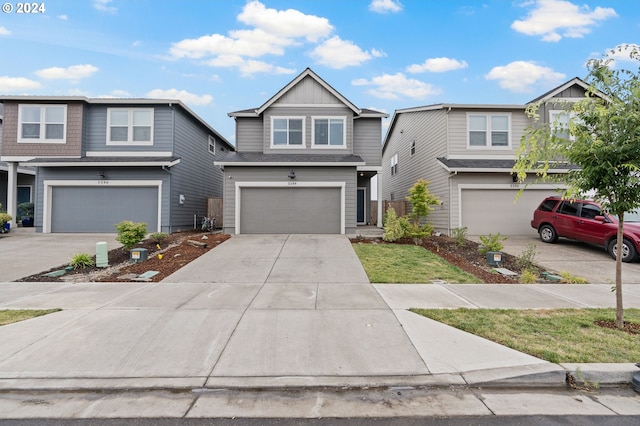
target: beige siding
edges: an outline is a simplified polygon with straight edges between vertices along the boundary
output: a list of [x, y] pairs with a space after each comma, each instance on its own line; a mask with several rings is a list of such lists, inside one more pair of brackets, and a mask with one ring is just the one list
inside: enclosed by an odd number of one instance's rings
[[[446, 111], [439, 110], [402, 113], [398, 116], [387, 146], [383, 155], [382, 171], [382, 200], [390, 200], [392, 193], [394, 200], [404, 200], [408, 193], [408, 189], [420, 178], [430, 181], [429, 191], [440, 198], [444, 205], [436, 207], [430, 218], [437, 229], [448, 227], [447, 207], [449, 203], [448, 174], [439, 164], [436, 158], [446, 156], [446, 122], [447, 118]], [[390, 170], [390, 158], [398, 153], [398, 173], [392, 177]], [[414, 156], [410, 154], [412, 140], [416, 140], [416, 152]]]
[[311, 77], [307, 76], [301, 81], [281, 96], [278, 100], [276, 104], [331, 104], [342, 105], [342, 102], [319, 83]]
[[5, 102], [4, 105], [3, 141], [1, 149], [1, 155], [6, 156], [33, 156], [44, 157], [48, 156], [55, 157], [61, 156], [80, 157], [82, 150], [83, 106], [81, 103], [67, 103], [66, 143], [62, 144], [58, 143], [18, 143], [18, 117], [19, 103], [15, 102]]
[[353, 154], [358, 155], [364, 159], [368, 166], [380, 166], [382, 163], [382, 141], [381, 118], [360, 118], [353, 121]]
[[264, 147], [263, 140], [263, 128], [262, 117], [252, 118], [236, 117], [236, 148], [238, 152], [263, 152]]

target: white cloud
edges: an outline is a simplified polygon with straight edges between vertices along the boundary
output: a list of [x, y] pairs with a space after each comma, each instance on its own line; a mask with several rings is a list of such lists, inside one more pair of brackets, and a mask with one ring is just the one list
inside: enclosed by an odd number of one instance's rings
[[443, 72], [466, 68], [468, 67], [467, 62], [463, 60], [461, 61], [454, 59], [443, 57], [437, 58], [430, 58], [421, 64], [414, 64], [407, 67], [407, 72], [412, 73], [419, 73], [427, 71], [432, 72]]
[[89, 77], [99, 70], [98, 68], [89, 64], [83, 64], [81, 65], [74, 65], [66, 68], [54, 67], [35, 71], [35, 74], [44, 79], [61, 79], [76, 80]]
[[524, 19], [514, 21], [510, 27], [514, 30], [530, 36], [540, 36], [543, 41], [555, 42], [560, 41], [563, 37], [572, 38], [581, 38], [591, 32], [591, 27], [606, 19], [618, 16], [613, 8], [596, 7], [593, 11], [587, 5], [579, 6], [565, 0], [536, 0], [534, 3], [528, 2], [523, 5], [528, 6], [532, 4], [535, 6]]
[[606, 57], [612, 59], [614, 62], [613, 66], [615, 66], [615, 62], [623, 61], [635, 61], [636, 59], [640, 59], [640, 45], [636, 44], [620, 44], [614, 48], [607, 50]]
[[296, 69], [280, 67], [261, 61], [250, 59], [245, 59], [237, 55], [221, 55], [206, 62], [208, 65], [216, 67], [237, 67], [239, 70], [242, 76], [250, 76], [256, 73], [285, 74], [293, 74]]
[[134, 96], [130, 94], [130, 93], [124, 90], [121, 90], [118, 89], [111, 91], [111, 93], [104, 95], [99, 95], [96, 97], [101, 98], [129, 98]]
[[251, 1], [245, 5], [242, 12], [236, 17], [239, 21], [262, 30], [267, 33], [281, 37], [292, 38], [302, 37], [311, 42], [314, 42], [331, 34], [333, 28], [328, 19], [306, 14], [294, 9], [280, 10], [266, 8], [260, 1]]
[[11, 34], [11, 31], [6, 28], [7, 27], [1, 26], [0, 27], [0, 36], [6, 36]]
[[368, 93], [378, 98], [389, 99], [399, 99], [403, 98], [420, 99], [425, 99], [430, 96], [440, 93], [439, 90], [430, 84], [414, 79], [408, 79], [403, 73], [397, 73], [393, 75], [386, 74], [372, 78], [371, 80], [363, 79], [352, 80], [352, 84], [356, 86], [375, 86], [366, 93]]
[[63, 14], [64, 15], [58, 15], [57, 18], [61, 20], [66, 21], [68, 20], [68, 16]]
[[147, 96], [151, 98], [166, 99], [178, 99], [186, 104], [191, 105], [201, 106], [210, 104], [214, 98], [212, 96], [207, 94], [203, 95], [198, 95], [188, 92], [184, 90], [170, 89], [165, 90], [161, 89], [155, 89], [147, 93]]
[[110, 6], [112, 0], [93, 0], [93, 7], [97, 10], [102, 12], [113, 13], [117, 12], [117, 8], [113, 6]]
[[531, 91], [533, 85], [540, 83], [546, 86], [562, 82], [566, 78], [565, 74], [553, 71], [551, 68], [539, 66], [534, 62], [520, 61], [516, 61], [503, 66], [496, 66], [484, 77], [488, 80], [497, 80], [500, 87], [519, 93], [526, 93]]
[[370, 10], [377, 13], [386, 13], [390, 12], [394, 13], [402, 11], [402, 4], [397, 0], [372, 0], [369, 6]]
[[40, 88], [42, 86], [39, 82], [22, 77], [16, 77], [0, 76], [0, 93], [12, 93], [18, 91], [34, 89]]
[[374, 49], [371, 51], [365, 51], [350, 41], [344, 40], [335, 35], [318, 46], [309, 55], [319, 63], [328, 67], [336, 69], [340, 69], [350, 66], [357, 66], [375, 57], [385, 56], [383, 52]]

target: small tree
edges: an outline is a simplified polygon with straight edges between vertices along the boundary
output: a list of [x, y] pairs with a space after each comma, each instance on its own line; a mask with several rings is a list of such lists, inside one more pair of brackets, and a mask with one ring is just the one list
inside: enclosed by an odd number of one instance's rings
[[569, 117], [568, 127], [560, 128], [557, 122], [544, 125], [537, 123], [539, 104], [531, 105], [527, 110], [528, 115], [536, 120], [536, 124], [528, 128], [521, 142], [519, 157], [514, 168], [520, 182], [524, 182], [528, 172], [533, 171], [543, 180], [554, 179], [549, 170], [561, 159], [574, 166], [564, 179], [567, 185], [565, 196], [577, 197], [586, 192], [593, 192], [593, 198], [618, 217], [617, 248], [615, 274], [616, 304], [616, 327], [624, 327], [622, 296], [622, 254], [624, 213], [640, 209], [640, 70], [612, 69], [613, 57], [626, 52], [632, 60], [640, 60], [640, 53], [635, 46], [619, 46], [602, 59], [591, 59], [587, 65], [589, 71], [586, 81], [590, 85], [584, 100], [571, 104], [562, 104]]
[[411, 212], [408, 216], [410, 223], [407, 234], [408, 236], [413, 238], [417, 242], [421, 239], [431, 235], [433, 228], [431, 224], [426, 222], [429, 214], [435, 209], [431, 206], [440, 204], [438, 197], [430, 193], [428, 189], [429, 182], [421, 178], [408, 190], [409, 194], [406, 199], [411, 205]]

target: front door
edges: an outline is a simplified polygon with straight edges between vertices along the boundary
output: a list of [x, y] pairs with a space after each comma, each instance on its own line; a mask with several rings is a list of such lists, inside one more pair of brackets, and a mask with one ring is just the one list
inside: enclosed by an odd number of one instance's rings
[[357, 224], [366, 224], [366, 188], [357, 188]]

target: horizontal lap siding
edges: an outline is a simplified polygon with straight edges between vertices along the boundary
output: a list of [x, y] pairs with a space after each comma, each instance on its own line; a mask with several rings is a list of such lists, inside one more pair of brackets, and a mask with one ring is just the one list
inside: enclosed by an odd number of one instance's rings
[[[409, 190], [420, 177], [431, 182], [428, 187], [431, 193], [435, 195], [443, 202], [443, 206], [436, 206], [429, 219], [437, 229], [447, 229], [448, 223], [447, 207], [449, 203], [448, 174], [438, 163], [437, 157], [446, 156], [447, 120], [446, 111], [440, 110], [402, 113], [398, 116], [383, 156], [382, 193], [383, 200], [391, 200], [391, 192], [394, 196], [394, 200], [405, 200]], [[390, 164], [390, 158], [398, 153], [398, 173], [391, 177]], [[416, 140], [416, 152], [413, 157], [410, 153], [412, 140]]]
[[365, 160], [367, 166], [380, 166], [382, 163], [381, 153], [382, 147], [382, 141], [381, 118], [360, 118], [353, 121], [353, 154], [360, 156]]
[[296, 174], [296, 182], [346, 182], [345, 191], [345, 228], [347, 232], [356, 228], [356, 167], [298, 167], [294, 166], [288, 167], [238, 167], [226, 166], [224, 183], [225, 187], [224, 204], [224, 230], [228, 233], [235, 233], [235, 182], [289, 182], [288, 174], [293, 169]]
[[236, 117], [236, 147], [239, 152], [263, 152], [264, 148], [263, 137], [263, 126], [262, 117], [256, 118], [250, 118]]

